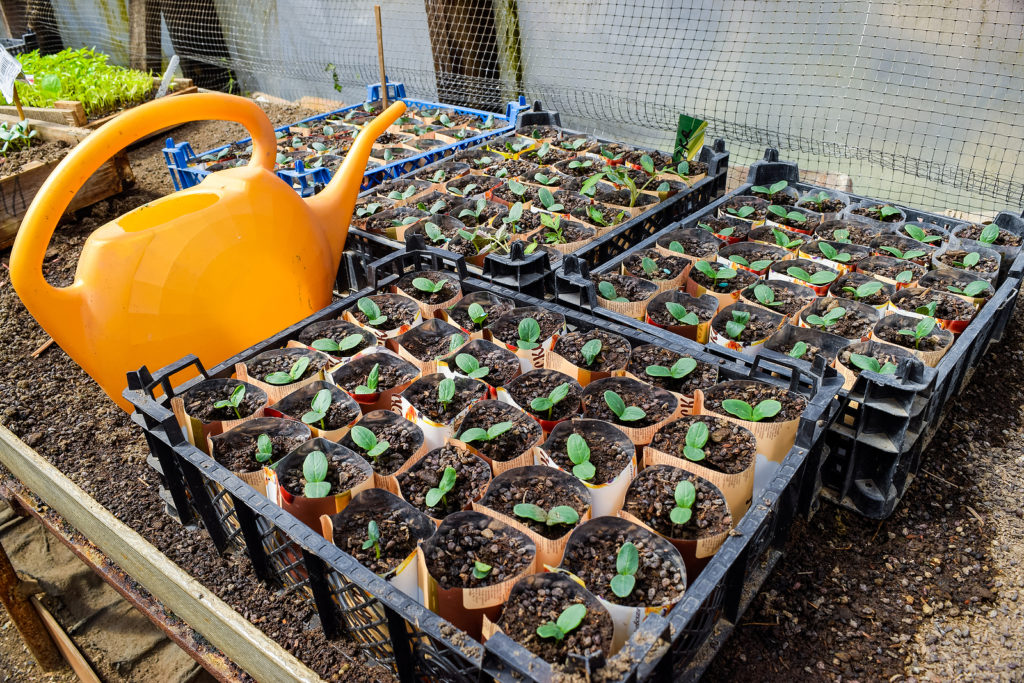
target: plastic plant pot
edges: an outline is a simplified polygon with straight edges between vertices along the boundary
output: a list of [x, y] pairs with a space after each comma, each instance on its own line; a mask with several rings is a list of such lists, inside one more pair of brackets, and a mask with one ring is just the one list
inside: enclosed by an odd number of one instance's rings
[[582, 414], [589, 419], [607, 420], [627, 435], [636, 446], [640, 447], [648, 443], [661, 425], [679, 415], [679, 400], [675, 395], [664, 389], [634, 379], [623, 377], [611, 377], [593, 382], [583, 390], [582, 403]]
[[[266, 392], [252, 384], [229, 378], [204, 380], [182, 394], [171, 399], [171, 406], [190, 443], [209, 455], [208, 437], [218, 435], [250, 420], [262, 417], [269, 400]], [[238, 405], [231, 405], [232, 400]]]
[[[265, 410], [266, 415], [273, 417], [283, 417], [300, 421], [307, 425], [314, 437], [322, 437], [334, 441], [341, 439], [362, 415], [358, 403], [345, 391], [327, 381], [318, 381], [301, 386], [281, 400]], [[330, 400], [325, 409], [317, 411], [324, 406], [316, 405], [322, 396], [329, 396]], [[329, 394], [319, 394], [326, 390]]]
[[[356, 494], [372, 487], [374, 481], [372, 468], [366, 461], [348, 449], [333, 441], [323, 438], [313, 438], [295, 448], [274, 467], [272, 490], [276, 489], [276, 502], [312, 529], [321, 529], [320, 516], [342, 512]], [[315, 491], [310, 485], [303, 486], [303, 482], [307, 482], [308, 457], [315, 452], [324, 453], [327, 466], [325, 478], [321, 481], [330, 487], [325, 491]]]
[[847, 242], [863, 246], [869, 246], [872, 240], [879, 235], [886, 232], [891, 232], [891, 227], [880, 225], [872, 225], [864, 222], [845, 219], [837, 219], [824, 221], [815, 231], [815, 238], [836, 242]]
[[901, 226], [896, 232], [901, 235], [936, 248], [940, 248], [945, 243], [949, 242], [950, 238], [950, 233], [948, 229], [935, 223], [929, 223], [918, 221], [908, 221]]
[[[258, 388], [267, 394], [271, 405], [306, 384], [324, 380], [327, 376], [327, 370], [331, 363], [330, 357], [323, 353], [311, 349], [287, 348], [267, 351], [259, 354], [248, 361], [235, 364], [235, 374], [238, 379]], [[305, 370], [302, 369], [302, 363], [306, 363]]]
[[709, 339], [710, 323], [718, 309], [718, 298], [706, 294], [698, 298], [681, 291], [668, 291], [660, 293], [649, 302], [646, 309], [645, 322], [701, 343], [707, 343]]
[[[844, 298], [824, 297], [816, 300], [798, 314], [798, 323], [799, 327], [812, 328], [844, 338], [850, 341], [865, 341], [871, 338], [873, 326], [882, 316], [882, 312], [871, 306]], [[843, 315], [838, 313], [839, 308], [843, 310]]]
[[736, 303], [721, 310], [712, 321], [710, 333], [710, 343], [742, 353], [754, 353], [758, 345], [762, 344], [783, 325], [786, 319], [783, 315], [773, 312], [764, 307], [740, 303]]

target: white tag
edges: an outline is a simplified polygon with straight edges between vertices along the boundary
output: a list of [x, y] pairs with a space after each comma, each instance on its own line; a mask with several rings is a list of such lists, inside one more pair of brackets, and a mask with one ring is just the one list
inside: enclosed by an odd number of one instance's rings
[[5, 48], [0, 47], [0, 92], [8, 103], [13, 103], [14, 87], [14, 81], [21, 72], [22, 66], [20, 62], [9, 54]]
[[179, 63], [179, 58], [175, 53], [171, 58], [167, 69], [164, 74], [156, 96], [156, 98], [164, 96], [167, 92]]

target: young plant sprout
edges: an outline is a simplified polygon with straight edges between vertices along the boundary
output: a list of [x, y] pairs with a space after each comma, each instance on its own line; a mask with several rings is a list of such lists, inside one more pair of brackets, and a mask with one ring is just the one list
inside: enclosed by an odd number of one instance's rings
[[889, 246], [881, 246], [880, 250], [887, 252], [896, 258], [906, 260], [911, 260], [922, 257], [927, 253], [925, 250], [915, 249], [911, 249], [904, 252], [895, 247]]
[[502, 218], [502, 223], [508, 226], [513, 232], [517, 232], [517, 226], [522, 217], [524, 209], [522, 202], [515, 202], [509, 209], [507, 216]]
[[913, 275], [913, 270], [905, 270], [898, 273], [895, 278], [895, 282], [903, 284], [906, 283], [911, 283]]
[[566, 442], [566, 448], [568, 457], [573, 465], [572, 472], [574, 476], [584, 481], [591, 479], [595, 476], [596, 470], [594, 466], [590, 461], [591, 450], [583, 437], [574, 433], [569, 436]]
[[[726, 212], [739, 218], [744, 219], [754, 214], [756, 210], [755, 207], [747, 205], [738, 208], [732, 207], [727, 207]], [[721, 235], [726, 233], [717, 233]]]
[[546, 512], [543, 508], [534, 504], [526, 503], [519, 503], [514, 506], [513, 513], [518, 517], [529, 519], [551, 526], [560, 524], [573, 525], [579, 521], [579, 515], [574, 508], [564, 505], [557, 506]]
[[989, 286], [987, 282], [982, 280], [977, 280], [967, 284], [967, 285], [962, 289], [953, 285], [947, 285], [947, 290], [953, 293], [969, 297], [975, 297], [987, 290]]
[[400, 192], [396, 190], [389, 193], [387, 198], [394, 200], [406, 200], [413, 196], [416, 192], [416, 187], [410, 184], [404, 191]]
[[[410, 216], [400, 220], [396, 219], [391, 220], [392, 226], [397, 227], [407, 226], [416, 223], [419, 219], [414, 216]], [[422, 210], [426, 210], [425, 204], [420, 203], [417, 208]]]
[[[417, 203], [417, 208], [430, 214], [437, 214], [443, 212], [447, 207], [447, 202], [443, 199], [439, 199], [429, 206], [422, 202]], [[415, 222], [415, 217], [411, 217], [411, 222]], [[410, 219], [405, 219], [409, 221]]]
[[857, 287], [847, 286], [842, 287], [843, 291], [851, 295], [854, 300], [858, 301], [863, 298], [870, 296], [880, 291], [882, 287], [882, 283], [878, 281], [870, 281], [864, 283]]
[[836, 307], [828, 311], [824, 316], [814, 315], [810, 315], [806, 316], [805, 320], [809, 325], [820, 328], [824, 330], [838, 323], [838, 321], [844, 317], [846, 313], [846, 309], [842, 307]]
[[559, 181], [557, 177], [551, 177], [539, 172], [534, 175], [534, 180], [538, 183], [542, 185], [547, 186], [557, 185]]
[[361, 449], [365, 451], [367, 456], [376, 462], [379, 458], [390, 446], [389, 441], [378, 440], [375, 434], [369, 429], [360, 425], [354, 425], [350, 432], [350, 435], [354, 443]]
[[844, 252], [840, 252], [832, 246], [826, 242], [820, 241], [818, 243], [819, 250], [826, 258], [837, 263], [846, 263], [850, 262], [852, 258], [851, 254]]
[[447, 411], [450, 403], [454, 397], [456, 386], [454, 380], [450, 378], [444, 378], [438, 385], [437, 395], [438, 401], [441, 405], [443, 410]]
[[377, 522], [372, 520], [368, 523], [367, 540], [364, 541], [361, 547], [364, 551], [374, 547], [376, 559], [379, 559], [381, 555], [381, 548], [380, 541], [381, 539], [379, 526]]
[[602, 342], [598, 339], [592, 339], [587, 342], [581, 347], [580, 352], [583, 357], [585, 365], [590, 366], [592, 365], [602, 350]]
[[[603, 227], [607, 227], [613, 224], [608, 222], [605, 218], [601, 210], [594, 206], [588, 206], [587, 211], [588, 217], [596, 224]], [[616, 217], [615, 222], [619, 222], [624, 215], [622, 211]]]
[[[619, 185], [625, 185], [630, 195], [629, 207], [634, 208], [641, 192], [657, 179], [652, 158], [645, 154], [641, 158], [641, 165], [644, 171], [650, 178], [642, 185], [638, 186], [633, 179], [625, 170], [611, 166], [605, 166], [602, 170], [606, 177]], [[671, 186], [663, 182], [657, 188], [657, 192], [667, 192]]]
[[613, 593], [620, 598], [627, 598], [633, 590], [636, 580], [635, 576], [639, 567], [639, 554], [635, 544], [626, 541], [619, 549], [616, 560], [616, 575], [610, 580], [610, 587]]
[[706, 455], [703, 449], [709, 438], [710, 433], [707, 425], [703, 422], [694, 422], [688, 429], [685, 438], [684, 455], [688, 460], [696, 462], [704, 459]]
[[537, 627], [536, 634], [542, 638], [554, 638], [558, 641], [563, 640], [568, 634], [579, 626], [587, 614], [587, 610], [584, 604], [574, 604], [567, 607], [562, 611], [554, 622], [547, 622]]
[[424, 232], [427, 238], [433, 243], [439, 243], [447, 240], [440, 228], [437, 224], [427, 221], [424, 226]]
[[474, 253], [479, 253], [480, 249], [477, 245], [477, 238], [479, 234], [479, 229], [475, 229], [471, 232], [463, 229], [458, 229], [458, 236], [460, 237], [472, 246], [474, 250]]
[[364, 205], [356, 209], [356, 215], [361, 218], [364, 217], [371, 216], [378, 212], [383, 206], [381, 203], [373, 202]]
[[685, 525], [692, 517], [692, 510], [693, 506], [696, 501], [696, 489], [692, 482], [685, 480], [681, 480], [674, 489], [674, 506], [670, 512], [670, 520], [675, 525]]
[[832, 198], [826, 191], [820, 191], [816, 194], [811, 194], [805, 197], [801, 200], [801, 204], [806, 204], [814, 206], [819, 212], [823, 203], [832, 199]]
[[750, 311], [732, 310], [732, 320], [726, 321], [726, 334], [733, 339], [738, 339], [749, 323], [751, 315]]
[[538, 190], [538, 197], [546, 211], [555, 213], [564, 211], [564, 206], [555, 200], [550, 190], [545, 187], [543, 187]]
[[767, 285], [761, 284], [756, 284], [753, 289], [753, 293], [758, 302], [765, 306], [781, 306], [784, 302], [776, 300], [774, 290]]
[[658, 365], [650, 365], [645, 368], [646, 374], [653, 377], [669, 377], [673, 379], [682, 379], [689, 375], [697, 366], [697, 360], [687, 357], [683, 357], [678, 360], [669, 368]]
[[999, 227], [995, 224], [990, 223], [984, 227], [978, 239], [978, 241], [989, 244], [995, 243], [999, 236]]
[[586, 143], [586, 139], [582, 137], [575, 138], [577, 139], [567, 141], [563, 141], [560, 146], [564, 149], [572, 151], [579, 151]]
[[722, 402], [722, 407], [725, 411], [741, 420], [757, 422], [773, 417], [779, 413], [782, 407], [780, 402], [773, 399], [769, 399], [759, 402], [756, 406], [752, 406], [748, 403], [744, 401], [735, 399], [727, 399]]
[[453, 467], [447, 466], [444, 471], [437, 487], [429, 489], [425, 497], [425, 502], [427, 506], [431, 508], [435, 507], [440, 503], [447, 504], [446, 495], [454, 488], [457, 477], [457, 472]]
[[904, 328], [897, 332], [902, 335], [907, 335], [914, 338], [914, 345], [915, 349], [919, 349], [921, 340], [927, 336], [934, 328], [937, 322], [934, 317], [926, 317], [919, 321], [914, 329]]
[[340, 342], [336, 342], [332, 339], [328, 338], [323, 338], [315, 340], [311, 343], [312, 348], [321, 351], [329, 353], [346, 351], [356, 347], [363, 339], [362, 335], [358, 334], [352, 334], [344, 337]]
[[883, 365], [876, 359], [869, 356], [858, 354], [851, 354], [850, 359], [851, 363], [859, 369], [874, 372], [880, 374], [894, 374], [897, 366], [891, 362], [887, 362]]
[[778, 246], [788, 249], [792, 249], [798, 247], [803, 243], [803, 239], [790, 238], [787, 232], [773, 227], [772, 232]]
[[609, 281], [601, 281], [598, 285], [598, 289], [601, 297], [614, 302], [628, 302], [628, 298], [619, 296], [613, 284]]
[[980, 252], [969, 252], [964, 256], [962, 261], [954, 261], [954, 265], [963, 269], [968, 269], [973, 267], [979, 263], [980, 259]]
[[937, 308], [938, 302], [937, 300], [933, 300], [927, 304], [916, 308], [915, 312], [922, 315], [934, 317]]
[[617, 417], [620, 421], [627, 422], [634, 422], [642, 419], [646, 417], [646, 412], [640, 408], [635, 406], [627, 406], [622, 398], [615, 392], [610, 390], [606, 390], [603, 395], [604, 401], [609, 408]]
[[383, 156], [383, 161], [389, 162], [394, 159], [394, 151], [390, 148], [385, 148]]
[[894, 207], [888, 205], [884, 205], [886, 206], [877, 207], [876, 211], [879, 216], [883, 220], [887, 219], [892, 216], [896, 216], [900, 214], [900, 210]]
[[678, 303], [669, 301], [665, 303], [665, 307], [669, 314], [681, 325], [699, 325], [699, 318], [695, 312], [688, 312], [685, 307]]
[[367, 319], [368, 324], [375, 327], [380, 325], [389, 320], [387, 316], [382, 315], [380, 308], [373, 300], [368, 297], [362, 297], [357, 302], [357, 306]]
[[486, 199], [477, 199], [474, 209], [465, 208], [460, 211], [459, 220], [467, 216], [472, 216], [475, 220], [479, 221], [480, 216], [486, 207]]
[[801, 359], [807, 352], [809, 348], [807, 344], [803, 341], [799, 341], [794, 344], [788, 355], [795, 359]]
[[560, 217], [556, 215], [546, 214], [540, 214], [540, 222], [547, 229], [544, 234], [545, 242], [549, 244], [565, 244], [567, 240], [564, 234], [561, 224]]
[[511, 193], [519, 198], [519, 201], [522, 201], [527, 189], [525, 185], [513, 179], [507, 181], [506, 185]]
[[798, 267], [790, 267], [785, 271], [789, 276], [815, 286], [819, 286], [827, 284], [833, 281], [838, 276], [834, 273], [829, 271], [819, 271], [812, 274], [807, 272], [805, 269]]
[[453, 353], [465, 343], [465, 338], [460, 334], [453, 334], [449, 340], [449, 353]]
[[472, 379], [481, 379], [485, 377], [489, 374], [489, 367], [485, 366], [481, 367], [477, 359], [473, 356], [467, 353], [461, 353], [456, 355], [455, 362], [461, 371], [468, 377]]
[[275, 385], [286, 385], [297, 381], [302, 377], [309, 365], [310, 361], [309, 357], [300, 357], [289, 369], [287, 372], [275, 372], [267, 374], [264, 378], [265, 382]]
[[239, 411], [239, 407], [246, 394], [246, 389], [244, 384], [238, 384], [232, 391], [228, 399], [221, 400], [214, 403], [214, 409], [232, 408], [238, 419], [242, 418]]
[[904, 226], [905, 233], [913, 239], [925, 243], [938, 242], [942, 240], [941, 235], [929, 235], [921, 228], [915, 225], [909, 224]]
[[552, 390], [548, 396], [535, 397], [530, 404], [530, 408], [537, 413], [547, 411], [549, 420], [552, 419], [553, 412], [553, 408], [568, 396], [570, 388], [569, 383], [563, 382]]
[[756, 194], [764, 194], [771, 200], [774, 196], [788, 187], [788, 182], [784, 180], [781, 180], [767, 187], [758, 185], [750, 188], [751, 193]]
[[311, 410], [306, 412], [301, 419], [303, 423], [312, 425], [319, 422], [321, 429], [326, 429], [325, 424], [325, 419], [332, 403], [332, 396], [329, 389], [322, 389], [315, 394], [311, 402]]
[[[731, 236], [735, 232], [735, 227], [729, 226], [716, 231], [713, 227], [706, 223], [698, 223], [697, 226], [699, 228], [720, 236], [725, 237]], [[742, 207], [745, 208], [753, 208], [751, 207]]]
[[474, 560], [474, 565], [472, 573], [473, 577], [479, 580], [483, 580], [489, 575], [493, 568], [491, 565], [482, 562], [478, 560]]
[[272, 458], [273, 452], [273, 445], [270, 437], [266, 434], [260, 434], [257, 440], [257, 448], [255, 456], [256, 460], [261, 463], [267, 462]]
[[832, 241], [840, 243], [850, 244], [850, 231], [846, 229], [839, 229], [834, 231], [832, 237]]
[[712, 286], [713, 289], [720, 286], [724, 287], [728, 285], [728, 281], [736, 276], [737, 271], [728, 267], [722, 267], [716, 271], [708, 261], [700, 260], [695, 262], [694, 267], [701, 273], [713, 281]]
[[729, 261], [748, 268], [755, 272], [762, 272], [768, 268], [773, 262], [769, 259], [758, 260], [751, 262], [739, 255], [734, 255], [729, 257]]
[[787, 207], [779, 205], [770, 205], [767, 210], [781, 219], [793, 221], [799, 224], [802, 224], [806, 222], [806, 216], [798, 211], [792, 211], [787, 209]]
[[438, 169], [431, 177], [431, 182], [438, 183], [443, 182], [446, 178], [446, 172], [442, 169]]
[[683, 245], [678, 241], [674, 240], [670, 242], [669, 247], [668, 247], [670, 251], [681, 254], [686, 254]]
[[593, 161], [589, 160], [574, 160], [569, 162], [570, 163], [566, 166], [570, 169], [577, 169], [581, 168], [586, 169], [593, 167]]
[[481, 304], [477, 303], [472, 303], [468, 308], [467, 314], [475, 325], [482, 325], [487, 320], [488, 314]]
[[354, 391], [357, 394], [372, 394], [377, 393], [378, 389], [379, 376], [380, 372], [380, 366], [378, 362], [373, 367], [367, 377], [366, 384], [357, 386]]
[[474, 441], [491, 441], [509, 431], [514, 425], [512, 421], [507, 421], [494, 424], [486, 430], [481, 428], [472, 428], [463, 432], [458, 438], [465, 443], [471, 443]]
[[303, 461], [303, 476], [306, 482], [304, 486], [303, 495], [307, 498], [324, 498], [330, 493], [331, 484], [325, 480], [328, 472], [328, 461], [326, 456], [322, 451], [316, 450], [309, 453]]
[[520, 321], [518, 325], [518, 330], [519, 338], [516, 342], [516, 346], [520, 349], [525, 350], [531, 350], [540, 346], [539, 339], [541, 331], [540, 325], [536, 319], [530, 317]]
[[413, 279], [412, 284], [418, 290], [427, 293], [437, 293], [441, 291], [448, 282], [442, 277], [435, 282], [427, 278], [421, 277]]

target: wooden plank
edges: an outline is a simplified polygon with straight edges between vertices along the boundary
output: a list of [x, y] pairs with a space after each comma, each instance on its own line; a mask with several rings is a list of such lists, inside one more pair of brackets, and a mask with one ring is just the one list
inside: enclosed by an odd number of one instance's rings
[[[26, 118], [34, 119], [72, 126], [78, 125], [77, 117], [74, 110], [50, 108], [48, 107], [23, 107]], [[2, 105], [0, 108], [0, 114], [11, 116], [17, 116], [17, 111], [15, 107], [11, 105]]]
[[128, 574], [178, 616], [206, 638], [258, 681], [320, 681], [318, 676], [167, 558], [141, 536], [119, 520], [6, 428], [0, 425], [0, 462], [31, 490], [97, 546]]
[[47, 630], [50, 634], [64, 658], [82, 683], [101, 683], [91, 666], [68, 635], [63, 630], [60, 625], [45, 607], [44, 607], [34, 595], [31, 601]]

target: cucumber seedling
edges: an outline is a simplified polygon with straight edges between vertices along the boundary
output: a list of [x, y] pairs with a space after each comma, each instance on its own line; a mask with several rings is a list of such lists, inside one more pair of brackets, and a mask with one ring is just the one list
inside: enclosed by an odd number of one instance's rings
[[593, 478], [596, 473], [595, 467], [590, 461], [591, 452], [588, 444], [582, 436], [574, 433], [569, 436], [566, 442], [567, 455], [572, 463], [572, 474], [581, 480], [586, 481]]
[[914, 329], [904, 328], [898, 330], [898, 334], [910, 336], [914, 339], [914, 348], [919, 350], [921, 340], [930, 334], [938, 322], [934, 317], [925, 317], [918, 322]]
[[890, 246], [880, 246], [879, 249], [888, 253], [894, 257], [903, 260], [911, 260], [919, 258], [923, 256], [927, 253], [925, 250], [917, 249], [910, 249], [906, 251], [902, 251], [896, 247]]
[[515, 345], [520, 349], [525, 350], [531, 350], [540, 346], [539, 338], [541, 331], [540, 325], [536, 319], [529, 317], [520, 321], [518, 325], [518, 333], [519, 337]]
[[388, 199], [397, 200], [405, 200], [410, 198], [416, 193], [417, 189], [414, 185], [410, 184], [404, 191], [391, 191], [387, 196]]
[[690, 312], [682, 305], [676, 302], [666, 301], [665, 307], [668, 313], [681, 325], [685, 325], [689, 326], [698, 325], [700, 322], [698, 315], [694, 312]]
[[773, 417], [781, 411], [782, 406], [779, 401], [772, 399], [760, 401], [756, 406], [752, 406], [745, 401], [734, 399], [727, 399], [722, 401], [722, 407], [725, 411], [741, 420], [757, 422]]
[[935, 317], [935, 315], [938, 304], [938, 300], [934, 300], [922, 306], [916, 307], [915, 312], [922, 315]]
[[474, 441], [491, 441], [509, 431], [515, 424], [510, 421], [496, 423], [487, 429], [477, 428], [466, 429], [458, 438], [465, 443], [471, 443]]
[[642, 409], [636, 406], [627, 406], [625, 402], [619, 394], [611, 390], [606, 390], [603, 395], [604, 400], [609, 409], [613, 412], [620, 421], [625, 422], [633, 422], [644, 419], [647, 413]]
[[478, 199], [473, 207], [474, 208], [465, 208], [461, 210], [458, 217], [461, 219], [469, 216], [473, 217], [475, 221], [479, 222], [480, 216], [485, 209], [487, 203], [485, 199]]
[[801, 359], [806, 354], [809, 349], [808, 344], [802, 341], [797, 341], [788, 354], [791, 357], [795, 359]]
[[692, 482], [686, 479], [679, 481], [674, 490], [673, 497], [673, 506], [670, 511], [670, 520], [675, 525], [684, 525], [692, 519], [693, 506], [696, 501], [696, 489]]
[[447, 280], [443, 278], [439, 278], [436, 282], [424, 277], [413, 278], [412, 284], [414, 288], [422, 292], [430, 294], [438, 293], [448, 284]]
[[758, 260], [751, 262], [742, 256], [736, 255], [729, 256], [730, 261], [739, 265], [746, 267], [755, 272], [759, 273], [765, 271], [774, 261], [767, 259]]
[[861, 370], [871, 371], [880, 374], [895, 374], [897, 366], [889, 361], [881, 365], [878, 360], [870, 356], [859, 354], [851, 354], [850, 361], [853, 365]]
[[439, 382], [437, 390], [437, 399], [443, 410], [447, 412], [450, 404], [454, 397], [456, 389], [456, 385], [453, 379], [449, 378], [445, 378]]
[[360, 425], [354, 425], [350, 431], [350, 435], [355, 445], [364, 451], [368, 457], [375, 463], [387, 450], [390, 446], [389, 441], [378, 440], [375, 434], [369, 429]]
[[856, 287], [849, 286], [845, 286], [841, 289], [851, 296], [856, 302], [863, 298], [871, 296], [881, 290], [883, 283], [873, 280], [864, 283]]
[[962, 289], [953, 285], [947, 285], [946, 289], [953, 293], [973, 298], [988, 290], [989, 286], [988, 282], [983, 280], [977, 280], [969, 283], [964, 287]]
[[635, 545], [629, 541], [622, 545], [617, 553], [616, 562], [616, 574], [610, 581], [610, 588], [614, 594], [620, 598], [626, 598], [631, 594], [635, 586], [636, 580], [635, 576], [639, 568], [639, 553]]
[[[730, 237], [735, 231], [735, 226], [728, 226], [717, 230], [707, 223], [698, 223], [697, 227], [712, 233], [712, 234], [723, 237]], [[745, 208], [753, 208], [751, 207], [742, 207]]]
[[718, 288], [719, 286], [724, 287], [728, 286], [728, 281], [736, 277], [737, 271], [728, 267], [723, 267], [717, 270], [708, 262], [703, 260], [695, 261], [694, 267], [707, 278], [712, 281], [712, 289]]
[[373, 202], [361, 206], [356, 209], [356, 216], [360, 218], [371, 216], [377, 213], [383, 206], [381, 203]]
[[554, 407], [568, 396], [570, 390], [570, 386], [568, 382], [563, 382], [552, 390], [547, 396], [542, 396], [534, 398], [530, 403], [530, 407], [534, 412], [539, 413], [547, 410], [548, 420], [552, 419]]
[[214, 409], [232, 408], [238, 419], [243, 418], [240, 414], [239, 407], [243, 400], [246, 394], [246, 389], [244, 384], [238, 384], [232, 391], [228, 398], [214, 403]]
[[572, 631], [580, 625], [587, 614], [587, 610], [584, 604], [574, 604], [567, 607], [562, 611], [554, 622], [546, 622], [536, 627], [536, 634], [541, 638], [553, 638], [557, 641], [561, 641]]
[[587, 366], [591, 366], [600, 354], [603, 346], [600, 339], [593, 339], [586, 342], [580, 349], [580, 353], [583, 357], [584, 364]]
[[311, 347], [322, 352], [332, 353], [348, 351], [359, 345], [363, 339], [362, 335], [358, 334], [346, 335], [339, 343], [329, 338], [322, 338], [314, 340], [311, 344]]
[[305, 482], [303, 494], [306, 498], [323, 498], [330, 494], [331, 484], [325, 480], [328, 472], [328, 461], [326, 456], [322, 451], [314, 450], [305, 457], [302, 467]]
[[727, 321], [725, 325], [727, 335], [733, 339], [738, 339], [746, 328], [749, 323], [751, 315], [750, 311], [734, 310], [731, 313], [732, 319]]
[[[756, 209], [754, 206], [746, 205], [738, 208], [734, 207], [726, 207], [726, 212], [741, 219], [746, 219], [755, 213]], [[717, 233], [721, 235], [725, 233]]]
[[615, 302], [629, 302], [628, 298], [619, 296], [617, 291], [613, 283], [609, 281], [601, 281], [598, 285], [598, 290], [602, 298]]
[[788, 182], [785, 180], [781, 180], [769, 186], [761, 186], [759, 185], [750, 187], [750, 192], [755, 195], [760, 194], [764, 195], [771, 201], [778, 194], [788, 187]]
[[545, 210], [553, 213], [562, 212], [564, 211], [564, 206], [556, 201], [549, 189], [545, 187], [541, 187], [538, 191], [538, 197]]
[[968, 269], [972, 268], [978, 264], [980, 260], [980, 252], [967, 252], [961, 261], [954, 261], [953, 263], [957, 268]]
[[378, 392], [378, 386], [380, 371], [380, 366], [377, 362], [372, 368], [366, 379], [366, 384], [357, 386], [354, 391], [357, 394], [373, 394]]
[[489, 374], [489, 366], [479, 366], [479, 361], [473, 356], [467, 353], [460, 353], [455, 356], [455, 362], [458, 368], [468, 377], [472, 379], [481, 379], [485, 377]]
[[560, 180], [557, 176], [550, 176], [539, 172], [534, 174], [534, 181], [545, 186], [554, 186], [559, 184]]
[[547, 229], [544, 233], [545, 244], [563, 244], [567, 243], [567, 239], [564, 234], [564, 230], [561, 224], [560, 217], [556, 215], [546, 214], [541, 214], [540, 219], [541, 224]]
[[292, 364], [287, 372], [282, 372], [278, 371], [267, 374], [264, 378], [264, 382], [275, 385], [283, 385], [290, 384], [297, 381], [302, 378], [310, 363], [309, 357], [301, 357]]
[[502, 224], [508, 228], [511, 232], [518, 232], [517, 226], [522, 219], [524, 210], [522, 202], [516, 202], [510, 207], [506, 216], [502, 217]]
[[805, 316], [805, 322], [814, 327], [824, 330], [837, 324], [846, 314], [846, 309], [838, 306], [826, 312], [824, 316], [812, 315]]
[[913, 239], [926, 244], [934, 242], [940, 242], [942, 239], [941, 235], [929, 235], [921, 228], [915, 225], [908, 224], [904, 226], [904, 231]]
[[683, 379], [695, 370], [697, 366], [697, 360], [687, 357], [682, 357], [675, 362], [671, 367], [667, 367], [658, 365], [650, 365], [645, 368], [646, 374], [653, 377], [666, 377], [674, 379]]
[[493, 568], [492, 565], [490, 565], [475, 559], [474, 562], [474, 566], [472, 572], [473, 577], [478, 580], [483, 580], [490, 574]]
[[312, 425], [319, 422], [321, 430], [326, 429], [325, 424], [325, 418], [332, 404], [333, 400], [330, 389], [320, 389], [314, 396], [310, 405], [311, 409], [301, 416], [301, 421], [306, 424]]
[[519, 503], [514, 506], [513, 513], [518, 517], [531, 520], [551, 526], [560, 524], [571, 525], [576, 524], [579, 520], [579, 515], [575, 509], [566, 505], [556, 506], [547, 511], [537, 505], [528, 503]]
[[819, 241], [818, 246], [819, 250], [825, 258], [838, 263], [849, 263], [853, 256], [847, 252], [839, 252], [836, 248], [824, 241]]
[[819, 271], [812, 274], [800, 267], [788, 267], [785, 273], [789, 276], [812, 285], [819, 286], [827, 284], [836, 279], [837, 274], [826, 270]]
[[257, 439], [257, 446], [255, 456], [256, 462], [264, 463], [270, 461], [273, 455], [273, 444], [271, 438], [266, 434], [260, 434]]
[[388, 317], [383, 315], [377, 303], [368, 297], [362, 297], [357, 302], [357, 306], [360, 311], [367, 319], [368, 324], [375, 327], [380, 325], [387, 321]]
[[804, 240], [795, 238], [790, 238], [786, 231], [773, 227], [772, 232], [777, 245], [789, 250], [797, 248], [802, 244]]
[[998, 239], [1000, 231], [999, 227], [995, 224], [990, 223], [984, 227], [979, 236], [978, 241], [988, 244], [993, 244]]
[[775, 292], [770, 286], [763, 284], [756, 284], [753, 288], [753, 294], [756, 300], [761, 304], [765, 306], [780, 306], [784, 304], [784, 302], [775, 299]]
[[779, 205], [770, 205], [767, 210], [776, 216], [779, 221], [787, 220], [801, 225], [806, 224], [807, 218], [802, 212], [787, 209], [787, 207]]
[[425, 502], [428, 507], [432, 508], [436, 507], [439, 503], [447, 505], [446, 496], [455, 486], [457, 479], [457, 471], [452, 467], [448, 466], [444, 470], [437, 487], [429, 489], [425, 497]]
[[448, 241], [448, 238], [444, 235], [439, 226], [435, 223], [427, 221], [424, 226], [424, 233], [431, 243], [435, 244]]
[[688, 429], [685, 437], [684, 454], [685, 458], [691, 461], [697, 462], [703, 460], [706, 455], [703, 449], [709, 439], [710, 433], [706, 423], [697, 421], [693, 423]]
[[366, 550], [373, 548], [375, 552], [375, 558], [380, 560], [381, 552], [381, 544], [380, 546], [381, 536], [379, 526], [376, 521], [372, 520], [368, 523], [367, 534], [367, 538], [362, 544], [361, 549]]

